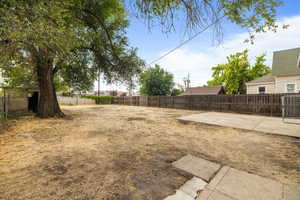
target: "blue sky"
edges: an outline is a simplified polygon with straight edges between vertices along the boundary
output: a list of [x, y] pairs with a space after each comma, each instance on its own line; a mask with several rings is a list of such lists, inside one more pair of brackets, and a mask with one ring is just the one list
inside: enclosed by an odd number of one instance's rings
[[[140, 20], [134, 17], [130, 17], [130, 25], [128, 29], [128, 36], [132, 45], [138, 47], [140, 56], [145, 59], [149, 61], [154, 59], [158, 57], [158, 51], [167, 51], [171, 48], [176, 46], [182, 41], [183, 37], [182, 30], [176, 30], [176, 32], [171, 34], [166, 34], [162, 33], [160, 26], [156, 26], [149, 31], [147, 26], [142, 19]], [[283, 5], [279, 7], [278, 11], [278, 19], [285, 17], [293, 16], [298, 14], [300, 15], [300, 0], [285, 0]], [[201, 35], [186, 45], [186, 47], [197, 48], [204, 48], [212, 45], [210, 40], [207, 40], [207, 36], [208, 38], [210, 33], [206, 32]], [[244, 31], [240, 28], [229, 23], [229, 27], [225, 27], [225, 38], [230, 37], [233, 33], [242, 32]]]
[[[182, 80], [189, 72], [191, 76], [192, 86], [199, 86], [204, 84], [211, 78], [211, 67], [217, 64], [225, 62], [228, 55], [248, 48], [250, 51], [249, 56], [251, 61], [256, 56], [266, 52], [267, 56], [267, 64], [271, 65], [272, 61], [272, 52], [277, 50], [300, 47], [300, 0], [284, 0], [283, 5], [278, 8], [277, 13], [278, 23], [289, 24], [290, 26], [288, 30], [280, 31], [276, 34], [272, 33], [267, 33], [258, 35], [254, 45], [246, 44], [242, 42], [248, 37], [247, 31], [225, 21], [223, 42], [219, 45], [212, 44], [209, 31], [203, 33], [193, 40], [170, 55], [166, 57], [157, 63], [170, 72], [174, 74], [174, 79], [176, 83], [182, 84]], [[153, 27], [150, 31], [143, 20], [136, 19], [135, 17], [129, 17], [130, 25], [127, 31], [129, 40], [131, 45], [138, 48], [138, 55], [148, 63], [156, 59], [166, 52], [175, 47], [185, 39], [183, 32], [183, 28], [178, 28], [175, 33], [164, 34], [160, 26]], [[107, 85], [103, 83], [101, 89], [112, 89], [125, 90], [125, 86]]]

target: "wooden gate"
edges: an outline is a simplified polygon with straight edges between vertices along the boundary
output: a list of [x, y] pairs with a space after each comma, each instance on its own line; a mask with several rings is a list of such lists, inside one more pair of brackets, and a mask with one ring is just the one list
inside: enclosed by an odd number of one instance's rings
[[282, 115], [283, 119], [286, 118], [296, 118], [300, 117], [300, 94], [298, 95], [288, 95], [282, 96]]

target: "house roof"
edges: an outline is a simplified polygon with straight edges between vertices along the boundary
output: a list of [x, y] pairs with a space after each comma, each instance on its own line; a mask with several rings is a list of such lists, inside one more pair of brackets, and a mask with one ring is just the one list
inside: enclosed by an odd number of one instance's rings
[[224, 91], [223, 86], [208, 86], [204, 87], [195, 87], [187, 88], [185, 92], [179, 95], [216, 95], [223, 91]]
[[249, 82], [246, 83], [248, 84], [262, 83], [271, 82], [275, 82], [275, 77], [271, 74], [273, 73], [270, 73], [268, 74], [256, 79]]
[[272, 75], [276, 76], [281, 75], [300, 74], [300, 48], [293, 48], [295, 49], [291, 49], [279, 51], [274, 52], [273, 56]]

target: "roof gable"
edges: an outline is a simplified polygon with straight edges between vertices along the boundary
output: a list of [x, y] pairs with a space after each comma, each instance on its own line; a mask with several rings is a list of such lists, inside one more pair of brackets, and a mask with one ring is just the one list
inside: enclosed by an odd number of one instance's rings
[[268, 73], [270, 74], [267, 74], [263, 76], [248, 82], [247, 83], [247, 84], [251, 84], [262, 83], [275, 82], [275, 77], [271, 74], [273, 73]]
[[296, 49], [291, 49], [274, 52], [273, 57], [272, 71], [272, 75], [285, 75], [296, 74], [300, 74], [300, 48], [294, 48]]
[[185, 92], [180, 95], [214, 95], [223, 94], [225, 93], [224, 90], [223, 86], [207, 86], [205, 87], [195, 87], [187, 88]]

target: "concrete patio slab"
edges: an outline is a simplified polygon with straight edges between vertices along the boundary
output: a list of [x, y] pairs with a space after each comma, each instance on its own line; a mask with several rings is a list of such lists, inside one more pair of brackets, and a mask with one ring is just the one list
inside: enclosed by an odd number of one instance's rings
[[194, 199], [199, 200], [300, 200], [300, 186], [298, 187], [286, 185], [271, 179], [252, 174], [226, 166], [223, 166], [219, 171], [220, 165], [191, 155], [188, 155], [183, 157], [179, 160], [173, 163], [174, 166], [180, 169], [209, 181], [208, 184], [200, 178], [195, 177], [188, 181], [174, 194], [164, 199], [165, 200], [175, 200], [179, 199], [184, 200]]
[[236, 199], [259, 200], [273, 200], [282, 198], [283, 188], [283, 184], [275, 181], [241, 171], [231, 168], [221, 181], [217, 186], [217, 190], [227, 195]]
[[222, 167], [216, 175], [209, 183], [206, 188], [207, 188], [213, 191], [223, 178], [228, 172], [230, 168], [231, 167], [225, 166], [223, 167]]
[[227, 113], [215, 112], [207, 112], [205, 113], [195, 114], [178, 118], [177, 119], [182, 121], [186, 121], [197, 122], [208, 124], [223, 126], [236, 128], [264, 132], [273, 134], [289, 136], [296, 137], [300, 138], [300, 119], [291, 119], [293, 120], [288, 119], [289, 122], [283, 122], [281, 118], [277, 117], [269, 117], [252, 115], [240, 114]]
[[290, 186], [284, 185], [284, 199], [287, 200], [299, 200], [300, 198], [300, 188], [298, 188]]
[[211, 200], [237, 200], [235, 199], [234, 199], [228, 196], [227, 195], [217, 191], [213, 191], [210, 195], [208, 199]]
[[242, 171], [225, 166], [218, 173], [200, 194], [197, 198], [197, 200], [300, 200], [300, 188], [288, 186], [270, 179], [265, 178]]
[[173, 165], [175, 167], [182, 170], [187, 172], [206, 181], [209, 181], [215, 174], [220, 168], [220, 165], [203, 159], [195, 157], [191, 155], [188, 155], [183, 157], [179, 160], [174, 162]]

